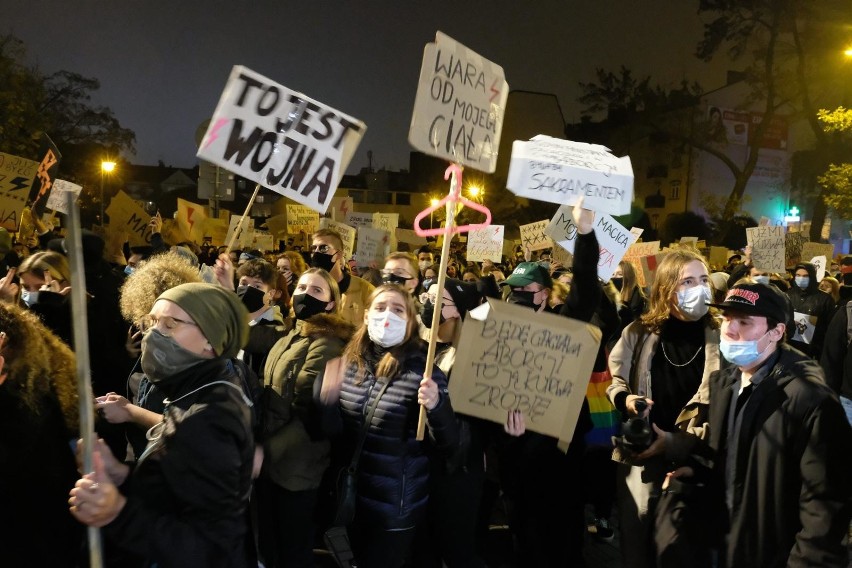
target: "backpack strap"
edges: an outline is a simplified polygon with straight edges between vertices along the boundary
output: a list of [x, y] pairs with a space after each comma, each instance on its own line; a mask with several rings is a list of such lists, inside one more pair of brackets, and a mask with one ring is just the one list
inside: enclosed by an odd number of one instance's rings
[[847, 321], [847, 346], [852, 345], [852, 300], [846, 303]]

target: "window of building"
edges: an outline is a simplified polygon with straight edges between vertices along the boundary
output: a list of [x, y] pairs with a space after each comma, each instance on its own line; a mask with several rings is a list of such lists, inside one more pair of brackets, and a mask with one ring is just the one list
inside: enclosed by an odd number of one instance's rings
[[349, 195], [352, 199], [354, 203], [365, 203], [364, 198], [364, 191], [349, 190]]
[[679, 193], [681, 182], [680, 180], [670, 180], [671, 198], [673, 200], [679, 200]]
[[406, 193], [396, 193], [396, 205], [402, 205], [407, 206], [411, 204], [410, 202], [411, 198], [410, 194]]

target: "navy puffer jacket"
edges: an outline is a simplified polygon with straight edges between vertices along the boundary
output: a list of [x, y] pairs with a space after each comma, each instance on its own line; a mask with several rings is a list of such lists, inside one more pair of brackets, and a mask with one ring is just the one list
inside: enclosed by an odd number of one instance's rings
[[[458, 446], [458, 428], [447, 392], [446, 376], [435, 365], [431, 378], [439, 385], [440, 401], [434, 409], [427, 412], [429, 435], [423, 442], [416, 441], [416, 429], [419, 413], [417, 394], [425, 367], [425, 355], [419, 349], [408, 355], [403, 364], [403, 371], [394, 378], [380, 399], [368, 431], [358, 466], [357, 485], [357, 502], [355, 523], [390, 529], [401, 529], [414, 527], [428, 500], [429, 453], [449, 455]], [[353, 450], [361, 433], [364, 421], [371, 405], [381, 390], [386, 378], [375, 378], [372, 365], [368, 362], [367, 372], [360, 384], [356, 384], [357, 366], [353, 363], [348, 366], [341, 388], [339, 400], [346, 446]], [[428, 452], [428, 445], [436, 446], [439, 452]]]

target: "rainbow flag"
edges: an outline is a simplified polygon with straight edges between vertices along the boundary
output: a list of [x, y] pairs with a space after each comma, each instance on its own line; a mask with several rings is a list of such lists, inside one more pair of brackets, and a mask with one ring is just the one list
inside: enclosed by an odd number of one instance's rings
[[593, 372], [588, 385], [586, 396], [590, 409], [593, 428], [585, 436], [586, 443], [590, 446], [601, 447], [612, 447], [612, 436], [619, 435], [621, 423], [620, 413], [613, 407], [606, 395], [606, 391], [613, 379], [607, 369], [601, 372]]

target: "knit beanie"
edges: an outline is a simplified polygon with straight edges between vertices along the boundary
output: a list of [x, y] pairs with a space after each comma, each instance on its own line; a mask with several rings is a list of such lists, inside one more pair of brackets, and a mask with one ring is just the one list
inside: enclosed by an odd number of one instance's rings
[[185, 283], [165, 291], [157, 298], [173, 302], [190, 316], [210, 343], [218, 357], [228, 359], [234, 357], [247, 343], [249, 334], [248, 319], [248, 312], [236, 294], [215, 285], [204, 283]]

